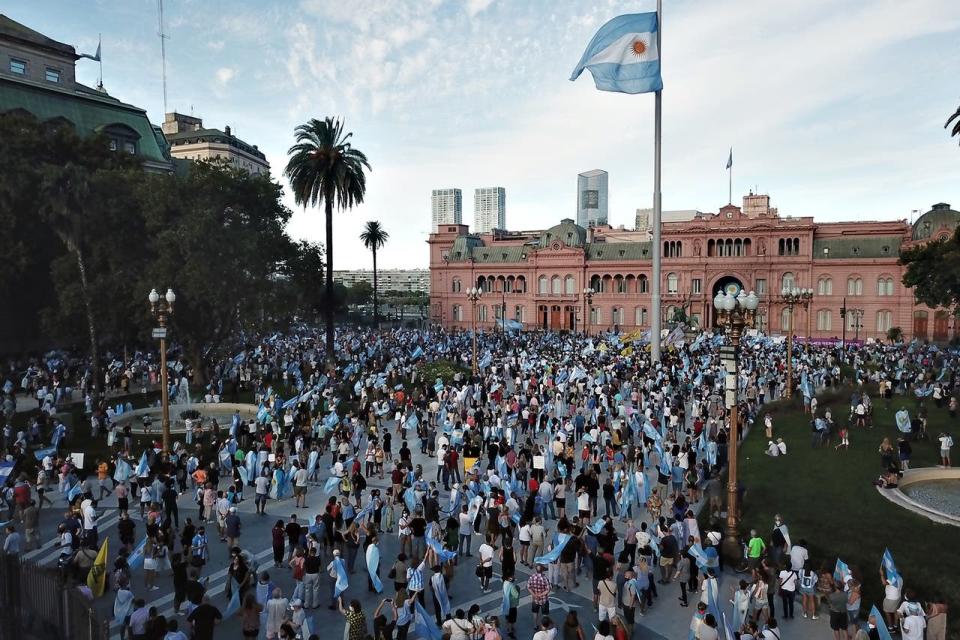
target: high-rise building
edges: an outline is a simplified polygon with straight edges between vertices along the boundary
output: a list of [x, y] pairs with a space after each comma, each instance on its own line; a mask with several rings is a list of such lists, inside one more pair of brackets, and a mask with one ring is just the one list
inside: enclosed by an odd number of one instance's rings
[[230, 126], [225, 126], [223, 130], [203, 128], [202, 118], [173, 112], [165, 114], [165, 120], [162, 126], [163, 133], [171, 147], [171, 155], [176, 158], [195, 161], [213, 159], [222, 159], [234, 167], [258, 175], [269, 175], [270, 167], [264, 153], [259, 150], [257, 146], [246, 143], [233, 135]]
[[[430, 294], [430, 273], [428, 269], [379, 269], [377, 273], [377, 287], [380, 294], [395, 291], [405, 293], [414, 293], [418, 292]], [[361, 282], [366, 282], [373, 286], [373, 270], [358, 269], [356, 270], [334, 270], [333, 275], [334, 282], [339, 282], [349, 287]]]
[[583, 227], [587, 227], [608, 223], [608, 172], [599, 169], [585, 172], [578, 175], [577, 203], [577, 224]]
[[506, 229], [505, 214], [505, 189], [501, 187], [475, 188], [474, 201], [474, 233], [485, 233], [495, 229]]
[[439, 225], [448, 224], [462, 224], [462, 193], [460, 189], [454, 188], [446, 189], [434, 189], [432, 192], [431, 204], [432, 212], [432, 231], [437, 233]]

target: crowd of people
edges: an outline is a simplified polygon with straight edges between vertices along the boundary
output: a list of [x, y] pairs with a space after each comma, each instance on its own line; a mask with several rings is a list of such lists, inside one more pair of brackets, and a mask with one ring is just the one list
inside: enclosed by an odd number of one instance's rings
[[[37, 399], [39, 410], [19, 432], [7, 414], [3, 446], [18, 469], [32, 467], [32, 451], [43, 449], [35, 476], [20, 472], [7, 493], [14, 526], [3, 547], [11, 555], [46, 543], [37, 528], [38, 512], [54, 493], [70, 505], [56, 531], [61, 566], [82, 585], [97, 559], [104, 499], [116, 498], [118, 551], [110, 565], [115, 617], [128, 639], [214, 638], [219, 621], [237, 614], [244, 638], [315, 638], [326, 616], [342, 616], [350, 640], [446, 636], [456, 640], [515, 638], [522, 594], [528, 596], [535, 640], [588, 638], [594, 621], [596, 640], [632, 638], [635, 625], [654, 608], [690, 608], [690, 638], [713, 640], [730, 631], [742, 640], [785, 640], [797, 607], [804, 618], [828, 614], [835, 638], [875, 638], [880, 624], [913, 639], [922, 622], [929, 640], [945, 637], [946, 604], [934, 597], [922, 604], [894, 571], [884, 572], [883, 620], [863, 616], [858, 572], [836, 572], [832, 558], [812, 559], [805, 540], [792, 541], [783, 518], [742, 540], [745, 562], [738, 577], [725, 579], [721, 538], [725, 468], [732, 436], [718, 334], [672, 345], [654, 366], [633, 336], [590, 337], [545, 333], [479, 335], [478, 373], [470, 375], [471, 335], [438, 331], [345, 329], [338, 333], [336, 363], [325, 361], [318, 333], [302, 328], [250, 341], [199, 372], [176, 360], [171, 365], [172, 391], [201, 384], [207, 402], [252, 392], [256, 418], [235, 417], [202, 437], [190, 434], [166, 453], [158, 441], [141, 448], [131, 428], [115, 426], [109, 402], [91, 398], [90, 375], [79, 360], [60, 357], [10, 364], [4, 414], [18, 391]], [[884, 477], [892, 483], [909, 465], [909, 444], [926, 435], [926, 402], [955, 408], [953, 354], [922, 345], [874, 345], [849, 353], [859, 390], [851, 398], [850, 418], [817, 409], [817, 391], [841, 383], [839, 352], [819, 346], [797, 354], [793, 380], [810, 418], [814, 445], [850, 446], [849, 429], [868, 426], [874, 402], [909, 402], [917, 417], [898, 424], [901, 442], [880, 445]], [[736, 377], [738, 433], [763, 423], [772, 457], [788, 454], [769, 414], [754, 426], [765, 404], [783, 396], [786, 383], [782, 342], [760, 336], [745, 338]], [[110, 453], [77, 470], [63, 448], [76, 430], [58, 421], [55, 409], [77, 396], [84, 397], [92, 437], [109, 442]], [[109, 366], [106, 382], [118, 390], [144, 390], [157, 380], [152, 357], [137, 353], [132, 361]], [[206, 592], [211, 548], [220, 543], [230, 552], [225, 600], [218, 603]], [[574, 609], [559, 618], [558, 605], [588, 577], [596, 618], [582, 621]], [[173, 617], [148, 601], [159, 574], [173, 576]], [[249, 528], [270, 527], [272, 567], [243, 543]], [[451, 591], [490, 593], [498, 581], [503, 594], [493, 613], [479, 601], [460, 608]], [[462, 364], [448, 379], [426, 378], [421, 363], [442, 360]], [[270, 576], [289, 569], [295, 586], [285, 592]], [[366, 613], [357, 592], [379, 593], [376, 609]], [[939, 437], [943, 465], [950, 465], [951, 438], [944, 432]], [[197, 512], [181, 514], [182, 496], [191, 496]], [[680, 588], [676, 605], [664, 597], [669, 584]], [[362, 555], [366, 579], [351, 578]], [[399, 549], [392, 561], [380, 557], [387, 547]], [[238, 508], [252, 500], [254, 513]]]

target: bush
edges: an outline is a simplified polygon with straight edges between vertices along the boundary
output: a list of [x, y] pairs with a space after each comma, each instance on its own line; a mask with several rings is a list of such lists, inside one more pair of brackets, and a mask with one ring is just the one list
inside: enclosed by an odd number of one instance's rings
[[470, 374], [470, 369], [457, 362], [450, 360], [438, 360], [436, 361], [422, 363], [418, 368], [419, 376], [428, 381], [434, 381], [439, 377], [445, 384], [449, 384], [453, 381], [455, 374], [460, 373], [462, 377]]

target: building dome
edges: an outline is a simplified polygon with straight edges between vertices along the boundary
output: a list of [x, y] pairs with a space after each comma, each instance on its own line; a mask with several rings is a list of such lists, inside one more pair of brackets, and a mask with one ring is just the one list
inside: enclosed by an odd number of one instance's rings
[[579, 226], [571, 219], [561, 219], [560, 224], [554, 226], [541, 233], [539, 241], [539, 248], [546, 248], [550, 246], [555, 242], [559, 241], [570, 247], [581, 247], [585, 245], [586, 241], [586, 231], [583, 227]]
[[913, 225], [912, 239], [916, 241], [929, 239], [941, 230], [945, 230], [952, 234], [960, 223], [960, 212], [951, 209], [948, 203], [939, 203], [932, 206], [931, 210], [920, 216]]

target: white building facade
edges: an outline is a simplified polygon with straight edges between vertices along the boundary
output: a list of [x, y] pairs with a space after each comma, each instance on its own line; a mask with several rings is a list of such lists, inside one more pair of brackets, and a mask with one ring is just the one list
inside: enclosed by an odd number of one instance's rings
[[506, 229], [505, 206], [505, 189], [501, 187], [475, 188], [474, 199], [474, 233], [487, 233], [495, 229]]
[[437, 233], [439, 226], [449, 224], [462, 224], [462, 193], [461, 189], [455, 188], [448, 188], [446, 189], [433, 189], [431, 198], [432, 220], [432, 232]]

